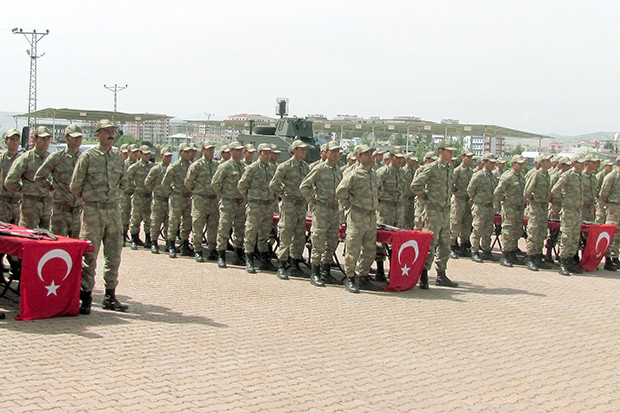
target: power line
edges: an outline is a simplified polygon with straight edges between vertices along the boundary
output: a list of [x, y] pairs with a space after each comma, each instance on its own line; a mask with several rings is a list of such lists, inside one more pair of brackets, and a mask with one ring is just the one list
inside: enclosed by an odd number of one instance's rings
[[129, 86], [127, 85], [123, 86], [119, 86], [116, 84], [113, 86], [107, 87], [109, 86], [104, 85], [104, 88], [109, 89], [107, 90], [113, 91], [114, 95], [114, 112], [118, 111], [117, 110], [117, 93], [123, 90]]

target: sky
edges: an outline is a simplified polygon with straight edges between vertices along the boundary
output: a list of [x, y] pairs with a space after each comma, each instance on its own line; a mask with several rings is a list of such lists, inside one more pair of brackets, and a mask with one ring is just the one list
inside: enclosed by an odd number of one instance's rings
[[541, 134], [576, 135], [599, 131], [620, 131], [620, 84], [617, 73], [620, 66], [620, 1], [447, 0], [419, 1], [228, 0], [224, 1], [156, 0], [92, 1], [26, 1], [5, 3], [0, 20], [0, 112], [28, 112], [29, 60], [25, 52], [30, 47], [23, 35], [12, 34], [11, 29], [50, 31], [38, 44], [38, 75], [38, 108], [55, 107], [113, 110], [113, 94], [104, 85], [129, 85], [118, 94], [118, 111], [161, 113], [185, 119], [222, 119], [237, 113], [255, 113], [275, 117], [275, 99], [287, 96], [291, 115], [325, 114], [329, 119], [339, 114], [388, 117], [411, 115], [427, 120], [458, 119], [461, 123], [494, 124]]

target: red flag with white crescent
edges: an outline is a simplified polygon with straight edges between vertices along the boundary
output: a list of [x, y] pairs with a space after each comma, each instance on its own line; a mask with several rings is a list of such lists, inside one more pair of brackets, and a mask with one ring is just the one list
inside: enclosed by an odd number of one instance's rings
[[599, 263], [606, 254], [607, 251], [613, 241], [614, 235], [617, 231], [616, 225], [606, 224], [590, 224], [588, 231], [588, 239], [582, 254], [581, 267], [587, 272], [596, 270]]
[[433, 238], [432, 234], [428, 232], [405, 230], [392, 233], [392, 255], [390, 265], [390, 282], [386, 287], [386, 291], [405, 291], [413, 288], [418, 281], [424, 266]]

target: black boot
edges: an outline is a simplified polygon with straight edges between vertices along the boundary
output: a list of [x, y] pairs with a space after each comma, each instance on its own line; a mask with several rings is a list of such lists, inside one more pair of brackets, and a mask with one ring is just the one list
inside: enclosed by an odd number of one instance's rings
[[202, 251], [196, 251], [194, 254], [195, 261], [199, 263], [204, 263], [205, 261], [204, 257], [203, 256]]
[[270, 253], [268, 252], [260, 252], [258, 258], [259, 256], [259, 269], [262, 271], [277, 271], [277, 269], [271, 262], [270, 257]]
[[144, 246], [145, 249], [150, 249], [152, 244], [150, 233], [145, 233], [145, 237]]
[[137, 250], [139, 245], [138, 243], [142, 241], [139, 240], [138, 233], [134, 234], [131, 234], [131, 243], [130, 248], [133, 250]]
[[480, 255], [483, 260], [486, 260], [494, 262], [498, 261], [498, 259], [489, 251], [482, 250], [481, 254]]
[[505, 267], [512, 268], [513, 266], [513, 264], [510, 251], [505, 251], [502, 253], [502, 257], [499, 264]]
[[189, 243], [190, 242], [186, 239], [182, 241], [180, 251], [181, 256], [186, 256], [190, 257], [193, 255], [190, 247]]
[[619, 269], [620, 269], [620, 261], [618, 257], [614, 257], [613, 259], [612, 257], [612, 261], [616, 268]]
[[569, 267], [569, 271], [572, 273], [578, 274], [582, 274], [583, 273], [583, 269], [581, 269], [579, 261], [578, 263], [576, 263], [574, 262], [574, 258], [571, 259], [570, 258], [568, 263]]
[[554, 262], [553, 257], [553, 250], [551, 247], [547, 247], [546, 252], [544, 257], [544, 261], [548, 263], [552, 263]]
[[538, 267], [535, 256], [533, 255], [527, 255], [525, 259], [525, 264], [528, 270], [533, 271], [538, 271]]
[[377, 270], [375, 276], [375, 280], [379, 282], [386, 282], [387, 280], [385, 274], [384, 268], [384, 264], [383, 260], [377, 260], [376, 262], [377, 266]]
[[605, 263], [603, 268], [608, 271], [617, 271], [618, 269], [613, 262], [612, 258], [611, 258], [607, 256], [605, 259]]
[[115, 296], [115, 289], [105, 289], [105, 296], [102, 304], [102, 308], [108, 310], [124, 312], [128, 310], [128, 305], [121, 304]]
[[551, 264], [544, 262], [543, 261], [543, 255], [542, 253], [536, 255], [536, 261], [538, 268], [543, 269], [552, 269]]
[[449, 252], [451, 260], [452, 259], [458, 259], [459, 257], [460, 249], [458, 245], [456, 243], [450, 246], [450, 252]]
[[472, 262], [473, 261], [477, 263], [483, 263], [484, 261], [481, 256], [480, 253], [481, 252], [472, 252], [471, 255]]
[[281, 260], [280, 259], [279, 264], [277, 271], [277, 275], [279, 279], [284, 280], [288, 280], [289, 278], [287, 272], [287, 268], [288, 264], [287, 261]]
[[[135, 241], [138, 247], [144, 247], [144, 243], [140, 240], [139, 235], [139, 233], [136, 233], [135, 236]], [[133, 234], [132, 235], [132, 241], [134, 241]]]
[[80, 290], [80, 303], [79, 314], [87, 315], [90, 314], [91, 310], [92, 300], [92, 292], [87, 292], [82, 290], [81, 292]]
[[250, 273], [251, 274], [255, 274], [256, 272], [255, 268], [254, 267], [254, 257], [252, 253], [247, 253], [246, 251], [245, 256], [245, 264], [246, 272]]
[[569, 276], [571, 275], [569, 269], [570, 268], [568, 263], [567, 259], [561, 258], [560, 261], [560, 266], [559, 273], [564, 276]]
[[424, 269], [423, 270], [419, 280], [419, 285], [420, 289], [427, 290], [429, 289], [428, 270]]
[[131, 242], [131, 238], [130, 240], [128, 233], [128, 229], [125, 229], [123, 232], [123, 247], [126, 246], [126, 243]]
[[370, 276], [362, 276], [358, 277], [355, 277], [359, 279], [358, 287], [360, 290], [377, 291], [384, 291], [384, 283], [377, 283], [376, 281], [372, 280]]
[[232, 261], [232, 265], [237, 265], [242, 266], [246, 264], [244, 257], [243, 249], [239, 248], [235, 248], [234, 251], [234, 257]]
[[306, 278], [310, 277], [300, 268], [299, 263], [302, 261], [299, 259], [295, 259], [291, 258], [291, 265], [288, 270], [289, 276], [294, 276], [299, 277]]
[[157, 242], [158, 241], [153, 241], [151, 245], [151, 252], [154, 254], [158, 254], [160, 253], [159, 246]]
[[226, 259], [226, 250], [218, 250], [218, 267], [221, 268], [227, 268]]
[[170, 258], [177, 258], [177, 254], [176, 250], [175, 243], [174, 239], [171, 239], [167, 241], [168, 249], [168, 254]]
[[468, 241], [462, 243], [460, 248], [459, 253], [460, 257], [469, 257], [471, 254], [471, 243]]
[[356, 293], [356, 294], [360, 292], [359, 286], [359, 282], [358, 277], [347, 277], [346, 281], [345, 282], [345, 287], [348, 292], [352, 293]]
[[342, 281], [332, 276], [331, 271], [331, 264], [329, 263], [321, 263], [320, 268], [320, 274], [322, 279], [326, 284], [330, 284], [341, 285]]
[[454, 288], [458, 287], [459, 284], [450, 280], [445, 273], [445, 271], [439, 271], [438, 269], [437, 274], [436, 285], [441, 286], [451, 287]]
[[311, 284], [318, 287], [325, 287], [325, 282], [321, 279], [320, 272], [320, 267], [317, 265], [312, 265], [310, 280]]
[[208, 251], [207, 249], [207, 260], [210, 261], [217, 261], [218, 259], [218, 255], [217, 250], [213, 249], [209, 249]]

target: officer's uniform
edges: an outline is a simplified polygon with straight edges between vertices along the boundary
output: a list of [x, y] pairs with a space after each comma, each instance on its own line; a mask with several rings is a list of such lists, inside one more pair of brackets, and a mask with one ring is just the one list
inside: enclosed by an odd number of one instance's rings
[[604, 178], [612, 171], [606, 171], [606, 166], [614, 166], [609, 160], [604, 160], [602, 164], [603, 166], [602, 170], [596, 174], [597, 184], [597, 188], [596, 192], [597, 196], [596, 211], [595, 221], [597, 224], [601, 224], [605, 223], [606, 218], [605, 209], [604, 205], [600, 202], [599, 197], [600, 192]]

